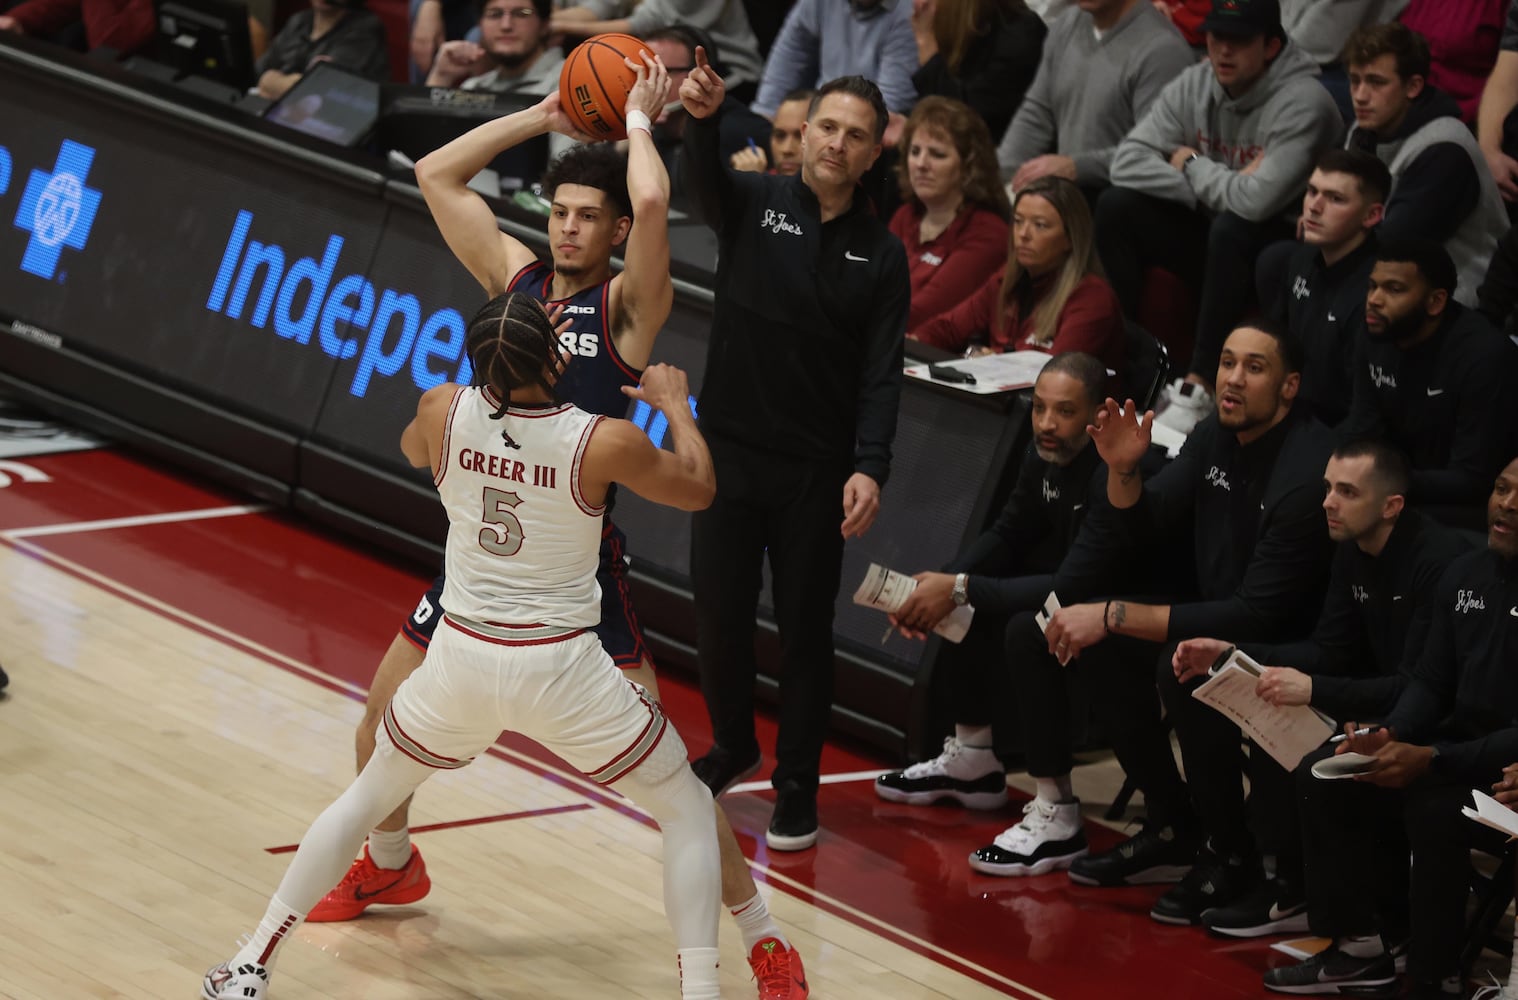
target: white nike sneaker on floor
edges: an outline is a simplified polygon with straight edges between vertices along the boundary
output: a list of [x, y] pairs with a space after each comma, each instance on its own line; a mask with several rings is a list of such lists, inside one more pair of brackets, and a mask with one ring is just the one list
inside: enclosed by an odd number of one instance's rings
[[1215, 407], [1213, 396], [1201, 385], [1181, 379], [1177, 379], [1165, 387], [1156, 411], [1155, 423], [1179, 434], [1186, 435], [1202, 420], [1213, 412]]
[[231, 967], [229, 963], [223, 963], [210, 969], [205, 975], [202, 986], [202, 1000], [263, 1000], [268, 984], [268, 972], [263, 965], [250, 962]]

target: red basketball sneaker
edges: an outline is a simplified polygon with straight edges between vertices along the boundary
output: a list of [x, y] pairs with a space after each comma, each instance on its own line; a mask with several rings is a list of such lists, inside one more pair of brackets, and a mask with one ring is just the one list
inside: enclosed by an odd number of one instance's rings
[[406, 865], [400, 869], [381, 869], [372, 862], [366, 843], [362, 856], [354, 862], [338, 886], [317, 903], [306, 918], [308, 922], [337, 922], [350, 920], [360, 916], [367, 907], [373, 904], [403, 904], [415, 902], [428, 895], [431, 885], [423, 859], [414, 844]]
[[796, 950], [787, 946], [775, 938], [771, 937], [758, 941], [750, 953], [749, 962], [757, 981], [760, 1000], [806, 1000], [810, 994], [801, 958]]

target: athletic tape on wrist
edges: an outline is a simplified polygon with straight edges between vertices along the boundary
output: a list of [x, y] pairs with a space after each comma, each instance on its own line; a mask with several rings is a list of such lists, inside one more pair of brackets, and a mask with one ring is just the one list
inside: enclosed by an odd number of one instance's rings
[[626, 117], [627, 125], [627, 130], [630, 132], [636, 129], [640, 129], [651, 134], [652, 123], [649, 117], [646, 113], [639, 110], [634, 110], [627, 113]]

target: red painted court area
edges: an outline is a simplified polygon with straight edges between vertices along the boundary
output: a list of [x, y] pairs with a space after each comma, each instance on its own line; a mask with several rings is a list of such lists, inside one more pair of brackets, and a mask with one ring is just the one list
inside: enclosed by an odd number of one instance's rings
[[[952, 808], [921, 809], [880, 802], [865, 779], [823, 785], [819, 799], [823, 833], [818, 848], [792, 855], [769, 853], [762, 839], [773, 797], [764, 791], [731, 795], [723, 801], [747, 855], [774, 874], [769, 883], [1016, 997], [1048, 996], [1065, 1000], [1129, 997], [1193, 1000], [1264, 996], [1259, 977], [1268, 966], [1289, 962], [1262, 941], [1223, 941], [1195, 929], [1164, 927], [1146, 916], [1159, 888], [1106, 890], [1073, 886], [1062, 873], [1030, 879], [999, 879], [970, 872], [966, 855], [1018, 819], [1021, 802], [989, 815]], [[0, 491], [0, 540], [146, 607], [250, 652], [271, 664], [353, 697], [361, 697], [375, 665], [431, 578], [278, 512], [233, 510], [251, 503], [114, 449], [24, 459], [50, 482], [13, 482]], [[660, 678], [665, 705], [693, 753], [705, 752], [710, 732], [694, 677], [671, 674]], [[831, 743], [824, 754], [824, 775], [882, 769], [895, 764]], [[532, 754], [529, 766], [548, 775], [563, 774], [563, 764], [522, 741], [507, 739], [506, 746]], [[1110, 846], [1120, 835], [1095, 825], [1087, 831], [1095, 848]], [[507, 839], [512, 816], [449, 818], [452, 823], [496, 821]], [[773, 746], [774, 722], [763, 719], [760, 742]], [[193, 511], [216, 515], [168, 520]]]

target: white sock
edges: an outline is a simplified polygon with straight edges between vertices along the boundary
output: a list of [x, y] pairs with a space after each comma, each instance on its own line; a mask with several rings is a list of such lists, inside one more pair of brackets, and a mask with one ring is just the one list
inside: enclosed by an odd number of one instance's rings
[[720, 1000], [718, 977], [718, 962], [719, 950], [715, 948], [688, 948], [677, 951], [677, 956], [682, 1000]]
[[784, 947], [789, 948], [789, 943], [769, 913], [764, 897], [757, 890], [751, 899], [730, 910], [743, 937], [745, 952], [750, 952], [762, 939], [773, 938], [779, 940]]
[[272, 969], [279, 948], [304, 919], [304, 913], [292, 909], [277, 896], [272, 897], [265, 914], [251, 938], [239, 951], [229, 965], [233, 967], [250, 962], [261, 964], [267, 969]]
[[404, 867], [410, 859], [412, 846], [408, 828], [404, 827], [397, 831], [372, 830], [368, 835], [368, 844], [370, 857], [377, 866], [383, 869], [399, 869]]
[[1359, 958], [1373, 958], [1386, 953], [1380, 934], [1362, 937], [1351, 936], [1341, 939], [1338, 944], [1339, 950], [1349, 956]]
[[968, 748], [991, 750], [993, 746], [992, 728], [990, 725], [970, 726], [955, 724], [955, 735], [960, 744]]
[[1041, 777], [1035, 777], [1036, 795], [1038, 799], [1050, 804], [1064, 804], [1074, 801], [1073, 788], [1069, 773], [1062, 776], [1049, 778]]

